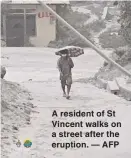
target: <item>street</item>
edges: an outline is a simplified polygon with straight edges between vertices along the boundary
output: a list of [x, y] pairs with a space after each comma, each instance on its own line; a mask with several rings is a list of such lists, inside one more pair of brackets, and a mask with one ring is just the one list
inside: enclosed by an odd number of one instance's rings
[[[72, 86], [71, 93], [71, 99], [67, 100], [62, 97], [62, 93], [59, 78], [59, 74], [56, 65], [58, 57], [54, 55], [53, 49], [31, 48], [2, 48], [2, 52], [4, 55], [9, 57], [9, 59], [2, 59], [3, 64], [7, 69], [7, 73], [4, 79], [12, 81], [18, 82], [25, 87], [31, 92], [33, 98], [32, 103], [37, 106], [34, 110], [40, 113], [31, 113], [31, 125], [25, 128], [21, 128], [19, 135], [19, 139], [23, 141], [28, 138], [32, 141], [32, 147], [27, 149], [23, 147], [18, 148], [15, 144], [11, 144], [13, 149], [10, 158], [59, 158], [57, 157], [65, 158], [69, 157], [70, 158], [94, 158], [98, 157], [103, 158], [131, 158], [131, 125], [129, 120], [131, 120], [131, 111], [130, 102], [129, 102], [102, 89], [99, 89], [93, 85], [89, 83], [85, 83], [77, 82], [78, 79], [83, 78], [87, 78], [92, 77], [103, 64], [103, 59], [94, 51], [90, 49], [85, 49], [85, 54], [77, 58], [73, 58], [75, 66], [73, 70], [73, 78], [74, 82]], [[56, 118], [52, 117], [53, 110], [56, 110], [58, 113], [63, 112], [73, 112], [74, 110], [87, 112], [94, 111], [94, 112], [111, 110], [116, 112], [116, 116], [99, 118], [93, 117], [58, 117]], [[75, 127], [65, 128], [61, 127], [57, 127], [53, 128], [52, 120], [57, 121], [65, 121], [69, 122], [74, 121], [89, 121], [93, 122], [93, 126], [87, 128]], [[72, 137], [64, 138], [60, 137], [52, 138], [52, 132], [62, 132], [65, 130], [71, 132], [81, 132], [79, 131], [90, 132], [86, 135], [90, 138], [81, 137], [77, 137], [71, 138]], [[58, 148], [52, 148], [52, 143], [58, 142], [65, 143], [71, 142], [78, 143], [84, 142], [88, 144], [88, 148], [74, 148], [70, 149]], [[114, 141], [116, 140], [120, 142], [120, 146], [116, 148], [107, 149], [103, 149], [101, 146], [105, 140], [110, 141], [108, 140]], [[114, 128], [104, 126], [102, 127], [98, 126], [97, 121], [103, 121], [109, 123], [113, 121], [121, 122], [122, 126]], [[116, 138], [112, 137], [104, 138], [102, 132], [111, 131], [120, 132], [120, 137]], [[90, 145], [93, 143], [99, 143], [101, 147], [94, 147]], [[91, 134], [91, 132], [95, 131], [95, 134]], [[96, 135], [100, 136], [102, 137], [97, 137]], [[94, 125], [96, 122], [96, 126]]]

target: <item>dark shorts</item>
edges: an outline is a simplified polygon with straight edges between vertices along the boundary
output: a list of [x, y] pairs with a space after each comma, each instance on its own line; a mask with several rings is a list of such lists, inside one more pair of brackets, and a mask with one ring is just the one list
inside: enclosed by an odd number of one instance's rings
[[72, 83], [72, 75], [67, 75], [69, 76], [60, 76], [61, 83], [65, 85], [71, 85]]

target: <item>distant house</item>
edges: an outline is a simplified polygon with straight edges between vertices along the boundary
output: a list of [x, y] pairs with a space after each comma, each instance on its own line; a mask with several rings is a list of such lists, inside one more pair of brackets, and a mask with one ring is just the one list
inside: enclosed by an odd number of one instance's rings
[[[56, 18], [45, 8], [44, 10], [43, 7], [36, 1], [38, 0], [12, 0], [8, 2], [6, 6], [6, 12], [2, 14], [3, 25], [2, 36], [6, 42], [6, 46], [9, 47], [19, 47], [26, 46], [28, 41], [33, 45], [37, 47], [47, 46], [50, 42], [50, 41], [54, 41], [56, 38]], [[48, 4], [55, 12], [60, 5], [65, 6], [69, 5], [69, 1], [67, 0], [56, 1], [56, 0], [49, 0], [45, 3]]]

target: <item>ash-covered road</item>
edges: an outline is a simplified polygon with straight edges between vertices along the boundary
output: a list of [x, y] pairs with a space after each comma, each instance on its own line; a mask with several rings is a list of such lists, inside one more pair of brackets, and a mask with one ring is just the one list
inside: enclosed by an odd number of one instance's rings
[[[53, 50], [48, 49], [30, 48], [9, 48], [3, 48], [3, 54], [9, 57], [9, 60], [3, 58], [3, 65], [7, 67], [7, 74], [5, 79], [17, 82], [19, 82], [27, 88], [31, 93], [34, 99], [32, 102], [37, 107], [33, 110], [40, 112], [38, 113], [32, 113], [31, 126], [21, 129], [19, 133], [19, 138], [23, 143], [26, 138], [31, 140], [33, 144], [31, 148], [27, 149], [23, 147], [23, 144], [19, 149], [15, 144], [11, 144], [13, 149], [10, 158], [56, 158], [60, 157], [65, 158], [69, 157], [82, 158], [88, 158], [86, 157], [94, 158], [98, 157], [103, 158], [131, 158], [131, 124], [130, 126], [131, 114], [130, 116], [131, 111], [130, 102], [128, 102], [103, 90], [99, 89], [88, 83], [88, 84], [76, 82], [73, 84], [71, 92], [71, 100], [67, 100], [62, 97], [62, 93], [59, 80], [59, 75], [58, 71], [56, 67], [57, 57], [53, 54]], [[90, 77], [95, 74], [103, 62], [102, 58], [97, 55], [94, 51], [88, 49], [85, 51], [85, 55], [73, 59], [75, 66], [73, 72], [73, 79], [76, 80], [82, 78], [86, 78]], [[98, 121], [109, 122], [116, 121], [121, 122], [122, 126], [121, 128], [99, 127], [85, 128], [87, 127], [79, 128], [75, 127], [71, 128], [53, 128], [52, 124], [52, 120], [63, 121], [68, 122], [91, 121], [95, 122]], [[90, 118], [69, 117], [65, 118], [52, 118], [52, 113], [54, 109], [58, 112], [75, 111], [94, 111], [111, 110], [116, 112], [116, 117], [104, 117], [98, 118], [94, 117]], [[70, 132], [80, 132], [78, 131], [88, 132], [92, 131], [103, 132], [110, 131], [110, 130], [121, 133], [119, 138], [109, 138], [99, 137], [89, 138], [81, 137], [69, 138], [71, 137], [63, 138], [52, 138], [52, 131], [59, 132], [67, 131]], [[75, 142], [85, 142], [88, 144], [89, 148], [80, 149], [76, 148], [68, 149], [68, 150], [57, 148], [59, 149], [53, 149], [50, 145], [54, 142], [60, 142], [64, 143]], [[119, 141], [120, 145], [116, 149], [112, 148], [108, 149], [102, 149], [102, 143], [106, 140], [113, 140]], [[92, 147], [91, 144], [94, 143], [99, 143], [101, 147]]]

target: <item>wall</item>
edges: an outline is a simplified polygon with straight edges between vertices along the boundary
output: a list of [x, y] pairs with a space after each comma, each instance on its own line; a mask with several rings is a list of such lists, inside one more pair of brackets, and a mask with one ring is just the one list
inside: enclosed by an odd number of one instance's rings
[[[30, 37], [30, 43], [35, 46], [37, 47], [41, 47], [46, 46], [48, 45], [50, 41], [54, 41], [56, 38], [56, 20], [52, 23], [54, 24], [50, 24], [50, 17], [47, 17], [43, 16], [42, 18], [42, 14], [44, 15], [46, 15], [46, 11], [49, 15], [49, 11], [45, 8], [44, 10], [42, 6], [33, 4], [34, 5], [26, 4], [27, 5], [21, 4], [14, 4], [12, 5], [7, 6], [11, 9], [34, 9], [34, 12], [33, 10], [32, 14], [36, 14], [36, 36]], [[56, 5], [50, 5], [50, 7], [54, 10], [56, 10]], [[40, 12], [40, 16], [39, 18], [39, 14]], [[44, 14], [43, 13], [44, 11]]]
[[[49, 12], [46, 8], [44, 9], [40, 6], [38, 6], [36, 10], [36, 28], [37, 36], [35, 37], [31, 37], [30, 40], [31, 44], [35, 45], [37, 47], [46, 46], [48, 45], [50, 41], [54, 41], [56, 38], [56, 21], [53, 22], [53, 24], [50, 24], [50, 17], [44, 17], [46, 16], [46, 12], [49, 13]], [[54, 5], [50, 6], [55, 10], [56, 10], [56, 6]]]

